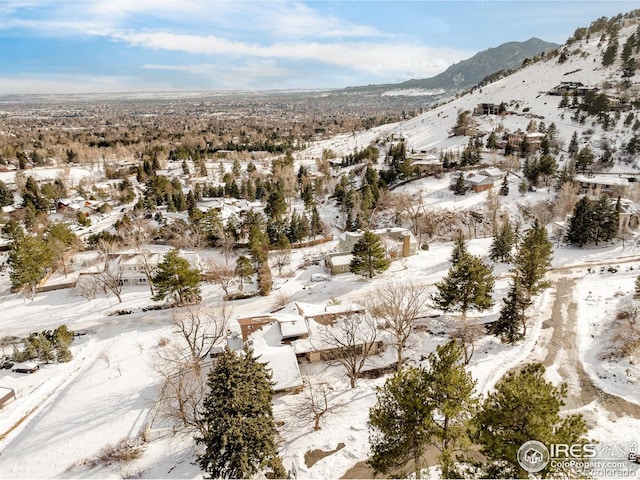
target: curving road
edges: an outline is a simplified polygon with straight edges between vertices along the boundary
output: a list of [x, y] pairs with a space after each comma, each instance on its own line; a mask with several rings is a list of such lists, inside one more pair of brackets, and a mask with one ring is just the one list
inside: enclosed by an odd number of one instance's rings
[[[577, 307], [573, 295], [576, 283], [576, 279], [569, 276], [575, 271], [575, 267], [554, 270], [550, 277], [552, 287], [555, 291], [555, 297], [550, 318], [543, 322], [543, 331], [552, 328], [552, 335], [540, 335], [535, 350], [521, 363], [526, 363], [530, 361], [541, 361], [547, 368], [553, 365], [557, 365], [558, 373], [568, 385], [568, 394], [565, 400], [566, 408], [572, 410], [596, 402], [615, 417], [630, 416], [640, 418], [640, 405], [633, 403], [615, 395], [606, 392], [595, 385], [584, 369], [580, 356], [577, 341]], [[538, 353], [546, 351], [542, 359]]]

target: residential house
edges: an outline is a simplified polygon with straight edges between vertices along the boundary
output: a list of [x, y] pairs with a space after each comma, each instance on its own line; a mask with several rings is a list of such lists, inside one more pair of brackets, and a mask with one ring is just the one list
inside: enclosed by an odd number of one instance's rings
[[[640, 224], [640, 204], [627, 199], [620, 198], [619, 224], [618, 233], [621, 234], [631, 229], [636, 230]], [[612, 201], [617, 201], [617, 199], [612, 199]]]
[[[413, 235], [410, 230], [400, 227], [392, 227], [372, 230], [372, 233], [382, 240], [386, 245], [391, 258], [409, 257], [417, 253], [418, 244], [416, 239]], [[343, 253], [351, 253], [356, 242], [365, 234], [360, 230], [355, 232], [344, 232], [339, 238], [338, 250]]]
[[495, 115], [499, 114], [500, 106], [493, 103], [479, 103], [474, 109], [474, 115]]
[[505, 172], [498, 168], [492, 167], [487, 167], [489, 168], [482, 169], [478, 171], [478, 174], [481, 175], [492, 178], [495, 180], [500, 180], [504, 178]]
[[509, 132], [508, 134], [507, 143], [515, 149], [520, 150], [524, 141], [526, 141], [527, 148], [529, 152], [536, 152], [540, 147], [545, 134], [540, 132], [536, 132], [526, 133], [519, 129], [514, 132]]
[[418, 154], [408, 154], [407, 157], [411, 162], [412, 167], [421, 175], [431, 175], [441, 173], [443, 170], [441, 161], [435, 156], [431, 154], [422, 153]]
[[348, 304], [344, 305], [340, 304], [324, 306], [302, 302], [295, 302], [294, 304], [299, 315], [302, 316], [309, 321], [313, 321], [323, 325], [327, 325], [335, 323], [340, 318], [347, 316], [363, 314], [365, 309], [361, 306], [356, 304]]
[[591, 91], [595, 92], [599, 89], [596, 87], [589, 87], [580, 82], [570, 81], [564, 81], [547, 92], [548, 95], [560, 96], [564, 95], [577, 96], [583, 96]]
[[[148, 280], [147, 273], [150, 269], [152, 275], [157, 266], [163, 260], [165, 252], [156, 251], [154, 252], [149, 251], [147, 252], [125, 252], [109, 254], [106, 261], [105, 268], [114, 273], [114, 277], [118, 278], [121, 285], [126, 287], [135, 286], [144, 286], [148, 285]], [[180, 256], [188, 261], [192, 268], [203, 269], [203, 265], [199, 255], [195, 252], [189, 251], [181, 251]]]
[[492, 177], [483, 175], [471, 173], [467, 175], [466, 181], [468, 185], [471, 190], [477, 193], [487, 190], [493, 187], [496, 181]]
[[450, 188], [454, 189], [459, 177], [463, 176], [467, 188], [477, 193], [487, 190], [493, 187], [498, 177], [497, 178], [491, 175], [482, 175], [484, 174], [470, 172], [465, 175], [464, 172], [457, 172], [451, 176], [450, 184]]
[[353, 257], [351, 253], [344, 252], [340, 252], [327, 255], [324, 259], [325, 268], [329, 271], [331, 275], [335, 275], [343, 273], [348, 273], [350, 264]]
[[603, 194], [616, 198], [624, 194], [624, 189], [628, 186], [630, 181], [635, 181], [628, 178], [615, 175], [595, 175], [591, 176], [583, 175], [576, 175], [574, 181], [580, 185], [580, 194], [584, 195], [597, 196]]
[[[274, 313], [267, 313], [238, 318], [242, 341], [251, 342], [255, 353], [260, 356], [260, 360], [271, 370], [276, 392], [299, 392], [302, 387], [302, 380], [298, 364], [300, 361], [313, 362], [339, 357], [343, 350], [327, 343], [323, 331], [328, 328], [334, 328], [334, 324], [343, 316], [362, 314], [364, 311], [362, 307], [355, 305], [328, 305], [324, 306], [295, 302]], [[374, 345], [374, 352], [382, 350], [384, 344], [380, 341]], [[230, 334], [229, 337], [240, 340], [239, 336]], [[339, 329], [333, 333], [338, 335]]]

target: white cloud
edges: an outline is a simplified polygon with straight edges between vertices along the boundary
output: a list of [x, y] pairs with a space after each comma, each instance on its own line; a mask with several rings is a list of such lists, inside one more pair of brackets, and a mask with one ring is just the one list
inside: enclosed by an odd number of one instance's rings
[[257, 27], [264, 31], [269, 31], [274, 37], [305, 38], [310, 37], [319, 38], [384, 36], [381, 32], [370, 26], [353, 24], [331, 15], [323, 16], [317, 11], [302, 3], [278, 2], [272, 4], [260, 15], [256, 16]]
[[158, 33], [140, 33], [114, 34], [112, 38], [137, 46], [155, 49], [179, 51], [208, 55], [222, 55], [230, 57], [251, 57], [301, 61], [315, 61], [330, 65], [349, 68], [359, 71], [380, 75], [387, 74], [403, 74], [411, 76], [429, 76], [440, 72], [453, 63], [470, 56], [470, 52], [444, 48], [435, 48], [410, 44], [365, 42], [306, 43], [302, 42], [277, 43], [266, 46], [253, 43], [237, 42], [214, 36], [181, 35], [165, 32]]
[[135, 25], [144, 25], [148, 28], [171, 30], [170, 26], [200, 32], [223, 28], [236, 32], [259, 32], [262, 37], [281, 38], [317, 38], [379, 36], [384, 35], [371, 26], [354, 24], [330, 15], [323, 15], [316, 10], [300, 2], [286, 1], [261, 1], [159, 0], [116, 0], [64, 1], [60, 2], [27, 0], [23, 2], [9, 2], [4, 4], [0, 1], [0, 12], [5, 14], [0, 29], [17, 26], [63, 35], [67, 33], [99, 34], [105, 31], [125, 31]]

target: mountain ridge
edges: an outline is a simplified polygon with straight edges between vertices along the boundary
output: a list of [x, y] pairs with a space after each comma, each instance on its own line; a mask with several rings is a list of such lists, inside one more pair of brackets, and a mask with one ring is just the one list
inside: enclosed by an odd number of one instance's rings
[[443, 72], [435, 76], [424, 79], [412, 79], [399, 83], [348, 87], [344, 90], [355, 91], [377, 91], [393, 89], [409, 89], [444, 90], [448, 92], [470, 88], [476, 85], [488, 76], [504, 70], [510, 70], [519, 68], [525, 59], [531, 58], [544, 52], [558, 48], [559, 44], [544, 41], [535, 36], [523, 42], [512, 41], [504, 43], [499, 46], [480, 51], [468, 59], [456, 63], [450, 66]]

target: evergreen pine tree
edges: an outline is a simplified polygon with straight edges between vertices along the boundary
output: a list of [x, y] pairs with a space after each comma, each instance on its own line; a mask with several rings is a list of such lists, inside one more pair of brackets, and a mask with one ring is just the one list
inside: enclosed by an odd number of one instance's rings
[[469, 443], [468, 434], [468, 426], [477, 406], [477, 400], [474, 393], [476, 383], [463, 364], [463, 349], [454, 339], [446, 344], [436, 347], [436, 352], [432, 352], [428, 358], [428, 366], [426, 370], [426, 391], [427, 401], [433, 405], [433, 410], [431, 414], [432, 434], [431, 442], [440, 452], [439, 459], [442, 472], [442, 478], [463, 478], [457, 470], [454, 463], [453, 452], [460, 449]]
[[569, 221], [566, 237], [567, 242], [581, 247], [590, 242], [592, 238], [593, 222], [593, 209], [591, 201], [584, 195], [576, 204], [574, 208], [573, 213]]
[[471, 308], [481, 312], [492, 307], [494, 302], [491, 296], [495, 282], [491, 268], [478, 257], [467, 253], [462, 256], [450, 269], [441, 282], [436, 283], [436, 292], [432, 298], [435, 307], [446, 312], [453, 311], [461, 312], [463, 325], [465, 323], [467, 313]]
[[12, 205], [14, 202], [14, 195], [12, 191], [5, 183], [0, 180], [0, 207], [5, 206]]
[[201, 278], [199, 270], [191, 267], [188, 261], [180, 256], [178, 250], [174, 249], [168, 252], [164, 257], [163, 261], [158, 264], [157, 271], [153, 278], [153, 283], [156, 293], [153, 297], [154, 300], [159, 301], [169, 298], [174, 302], [178, 304], [182, 304], [197, 303], [200, 299], [200, 288], [199, 284]]
[[500, 228], [496, 233], [490, 248], [490, 259], [496, 262], [509, 262], [511, 259], [511, 254], [515, 241], [515, 234], [511, 225], [508, 219], [505, 219]]
[[260, 264], [266, 262], [268, 258], [269, 240], [267, 233], [265, 231], [264, 223], [262, 217], [258, 214], [247, 215], [244, 225], [248, 226], [248, 249], [255, 268], [258, 269]]
[[548, 283], [544, 278], [551, 265], [553, 246], [548, 238], [546, 229], [536, 221], [532, 228], [528, 230], [518, 246], [514, 259], [514, 275], [518, 277], [527, 299], [529, 299], [548, 287]]
[[279, 183], [277, 183], [274, 191], [270, 194], [268, 198], [267, 203], [264, 209], [266, 215], [271, 219], [281, 219], [284, 214], [285, 214], [287, 207], [284, 193]]
[[617, 38], [611, 38], [609, 42], [602, 55], [602, 66], [608, 66], [613, 64], [616, 58], [618, 49], [618, 43]]
[[603, 194], [593, 205], [593, 216], [594, 220], [593, 233], [593, 239], [596, 245], [598, 245], [599, 240], [608, 241], [615, 237], [617, 233], [619, 224], [619, 210], [620, 206], [619, 201], [612, 205], [610, 198]]
[[243, 352], [237, 353], [227, 349], [220, 355], [208, 375], [207, 384], [209, 391], [204, 401], [201, 417], [205, 433], [200, 437], [196, 437], [196, 443], [204, 446], [204, 452], [197, 457], [198, 466], [212, 478], [250, 478], [269, 469], [277, 479], [286, 476], [277, 452], [276, 431], [272, 410], [272, 401], [273, 389], [270, 373], [254, 354], [251, 348], [245, 345]]
[[29, 287], [32, 294], [35, 294], [35, 288], [40, 281], [46, 274], [47, 270], [53, 266], [54, 255], [49, 245], [41, 238], [27, 235], [16, 239], [13, 243], [9, 254], [8, 261], [10, 268], [9, 275], [13, 289], [19, 289], [23, 287]]
[[457, 195], [462, 195], [466, 194], [467, 190], [467, 186], [463, 175], [462, 172], [457, 178], [454, 187], [454, 194]]
[[499, 195], [504, 196], [508, 196], [509, 192], [509, 186], [508, 182], [507, 175], [505, 175], [499, 191]]
[[529, 186], [527, 182], [526, 179], [522, 179], [522, 180], [519, 187], [519, 192], [523, 197], [528, 190], [529, 188]]
[[571, 157], [573, 157], [578, 153], [579, 149], [578, 138], [577, 131], [574, 131], [574, 132], [571, 138], [568, 148], [568, 152]]
[[575, 205], [572, 217], [570, 219], [566, 238], [569, 243], [582, 247], [586, 244], [593, 242], [597, 245], [600, 240], [608, 241], [615, 237], [618, 231], [620, 210], [621, 206], [618, 200], [614, 205], [607, 196], [603, 195], [597, 200], [590, 200], [586, 196], [580, 199]]
[[370, 231], [365, 231], [362, 237], [355, 243], [352, 252], [353, 257], [350, 263], [349, 269], [352, 273], [366, 277], [371, 278], [375, 275], [387, 270], [390, 264], [380, 240], [377, 236]]
[[240, 291], [242, 291], [245, 282], [250, 282], [253, 278], [255, 271], [254, 267], [253, 267], [249, 258], [243, 255], [242, 255], [237, 258], [234, 272], [238, 277], [240, 281], [239, 286]]
[[27, 207], [28, 205], [32, 205], [36, 213], [40, 213], [42, 212], [49, 213], [50, 202], [42, 194], [39, 186], [36, 180], [31, 176], [27, 177], [25, 185], [22, 192], [23, 206]]
[[462, 230], [458, 230], [453, 246], [451, 255], [450, 260], [453, 265], [457, 264], [459, 260], [468, 254], [465, 238]]
[[508, 343], [514, 343], [524, 337], [524, 327], [526, 319], [524, 313], [529, 304], [520, 285], [519, 277], [515, 277], [508, 294], [503, 300], [504, 304], [500, 312], [499, 318], [491, 327], [491, 333], [501, 338]]
[[635, 281], [634, 286], [634, 293], [633, 297], [636, 299], [639, 299], [640, 297], [640, 276], [638, 276]]
[[486, 148], [493, 150], [497, 149], [497, 137], [495, 131], [492, 131], [489, 136], [486, 143]]
[[[498, 382], [494, 390], [484, 401], [481, 409], [474, 419], [474, 439], [481, 447], [480, 452], [488, 459], [482, 470], [475, 475], [482, 478], [528, 478], [530, 474], [522, 469], [518, 461], [518, 449], [526, 442], [534, 439], [546, 445], [559, 443], [568, 445], [585, 443], [586, 425], [581, 415], [565, 415], [561, 417], [559, 413], [567, 390], [566, 385], [555, 387], [544, 379], [544, 367], [540, 364], [529, 364], [518, 372], [511, 371]], [[553, 477], [566, 473], [556, 470], [552, 461], [537, 475], [541, 478]]]
[[[387, 379], [383, 387], [379, 387], [376, 394], [377, 402], [369, 411], [369, 427], [372, 456], [369, 463], [376, 472], [388, 473], [398, 469], [402, 471], [406, 464], [412, 461], [416, 478], [420, 478], [420, 472], [422, 468], [422, 455], [432, 436], [432, 425], [431, 421], [434, 404], [424, 400], [426, 389], [426, 377], [422, 369], [410, 367], [402, 370]], [[405, 477], [404, 472], [400, 476]]]
[[451, 340], [429, 355], [427, 368], [408, 367], [398, 372], [388, 379], [383, 386], [378, 388], [376, 405], [370, 409], [369, 432], [373, 455], [369, 463], [377, 472], [405, 475], [404, 467], [412, 462], [417, 479], [423, 464], [422, 458], [427, 445], [432, 444], [440, 451], [439, 459], [443, 478], [458, 478], [462, 476], [456, 471], [452, 453], [467, 444], [468, 425], [478, 403], [474, 395], [475, 382], [462, 364], [462, 350], [455, 340]]
[[591, 148], [587, 145], [578, 151], [578, 152], [575, 156], [575, 167], [578, 173], [586, 173], [590, 171], [594, 162], [595, 157]]

